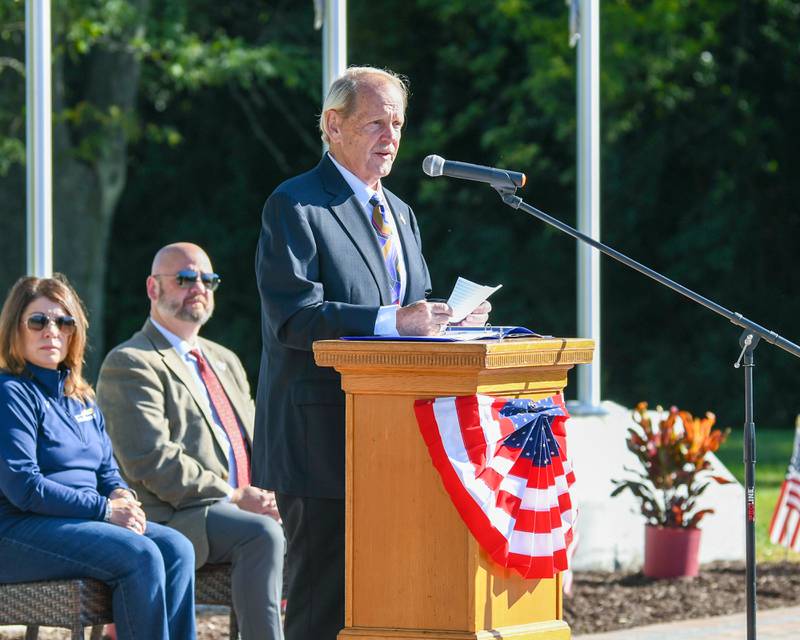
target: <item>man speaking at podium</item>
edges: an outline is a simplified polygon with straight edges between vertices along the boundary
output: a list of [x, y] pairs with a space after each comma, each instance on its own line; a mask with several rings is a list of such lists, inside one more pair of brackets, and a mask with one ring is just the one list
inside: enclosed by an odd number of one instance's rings
[[[319, 125], [329, 150], [315, 168], [280, 185], [265, 202], [256, 258], [256, 274], [261, 299], [263, 347], [258, 387], [253, 460], [253, 484], [274, 489], [287, 534], [289, 583], [285, 630], [286, 640], [333, 640], [344, 625], [344, 396], [337, 371], [315, 366], [312, 350], [313, 341], [352, 335], [436, 335], [446, 327], [452, 310], [444, 303], [424, 301], [431, 287], [415, 216], [409, 206], [382, 186], [398, 152], [408, 95], [406, 82], [394, 73], [370, 67], [352, 67], [333, 83], [324, 103]], [[489, 304], [485, 302], [461, 324], [482, 325], [488, 320]]]

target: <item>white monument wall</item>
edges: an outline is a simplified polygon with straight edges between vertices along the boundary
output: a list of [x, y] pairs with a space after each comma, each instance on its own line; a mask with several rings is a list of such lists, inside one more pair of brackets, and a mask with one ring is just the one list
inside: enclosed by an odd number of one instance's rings
[[[580, 416], [571, 418], [567, 424], [568, 452], [574, 463], [576, 482], [570, 494], [579, 511], [578, 532], [580, 537], [572, 565], [575, 570], [638, 570], [643, 564], [645, 521], [639, 510], [639, 501], [628, 491], [611, 499], [612, 480], [627, 476], [623, 467], [640, 468], [639, 460], [626, 448], [627, 429], [634, 424], [632, 411], [607, 400], [601, 406], [609, 413], [599, 416]], [[744, 490], [717, 458], [710, 454], [714, 474], [735, 480], [732, 484], [721, 485], [712, 482], [699, 501], [700, 508], [714, 508], [716, 512], [705, 517], [699, 526], [702, 530], [700, 563], [716, 560], [743, 560], [745, 556]]]

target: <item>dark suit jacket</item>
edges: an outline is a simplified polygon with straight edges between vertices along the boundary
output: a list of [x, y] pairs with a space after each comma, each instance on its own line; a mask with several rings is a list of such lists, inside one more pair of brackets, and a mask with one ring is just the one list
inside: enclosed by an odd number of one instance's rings
[[[334, 369], [316, 367], [311, 349], [314, 340], [338, 338], [347, 335], [372, 335], [379, 306], [391, 304], [391, 289], [376, 234], [348, 184], [326, 154], [315, 169], [282, 183], [271, 195], [264, 206], [256, 260], [256, 273], [261, 300], [263, 346], [257, 395], [253, 463], [254, 484], [291, 495], [322, 498], [341, 498], [344, 494], [344, 396], [340, 386], [340, 376]], [[430, 290], [430, 276], [421, 252], [421, 241], [415, 217], [409, 206], [384, 188], [386, 200], [393, 213], [403, 249], [407, 278], [404, 305], [424, 298]]]
[[[215, 429], [207, 401], [182, 358], [148, 319], [142, 329], [107, 355], [100, 371], [97, 387], [97, 401], [106, 416], [107, 429], [124, 475], [135, 490], [149, 519], [178, 529], [193, 542], [198, 566], [204, 564], [208, 556], [206, 521], [208, 507], [227, 497], [233, 491], [228, 482], [228, 440]], [[246, 375], [240, 361], [233, 352], [213, 342], [198, 337], [202, 351], [216, 374], [246, 432], [248, 441], [252, 442], [254, 408]]]

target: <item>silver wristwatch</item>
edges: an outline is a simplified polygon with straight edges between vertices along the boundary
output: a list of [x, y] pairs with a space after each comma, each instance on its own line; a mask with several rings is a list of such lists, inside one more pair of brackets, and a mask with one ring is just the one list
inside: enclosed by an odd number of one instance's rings
[[104, 521], [109, 522], [111, 522], [112, 512], [113, 514], [113, 508], [110, 499], [107, 499], [105, 508]]

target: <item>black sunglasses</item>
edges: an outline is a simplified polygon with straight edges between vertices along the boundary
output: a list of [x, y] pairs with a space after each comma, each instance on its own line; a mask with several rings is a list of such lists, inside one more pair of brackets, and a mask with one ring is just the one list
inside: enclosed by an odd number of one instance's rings
[[[194, 270], [182, 270], [174, 275], [177, 283], [180, 288], [191, 288], [199, 279], [207, 290], [215, 291], [221, 282], [221, 277], [215, 273], [210, 273], [198, 272]], [[157, 277], [162, 276], [169, 276], [173, 274], [152, 274]]]
[[43, 330], [52, 323], [55, 324], [59, 331], [65, 335], [72, 335], [76, 328], [76, 319], [70, 315], [56, 316], [51, 316], [41, 312], [37, 312], [30, 315], [26, 320], [26, 325], [28, 329], [38, 332]]

